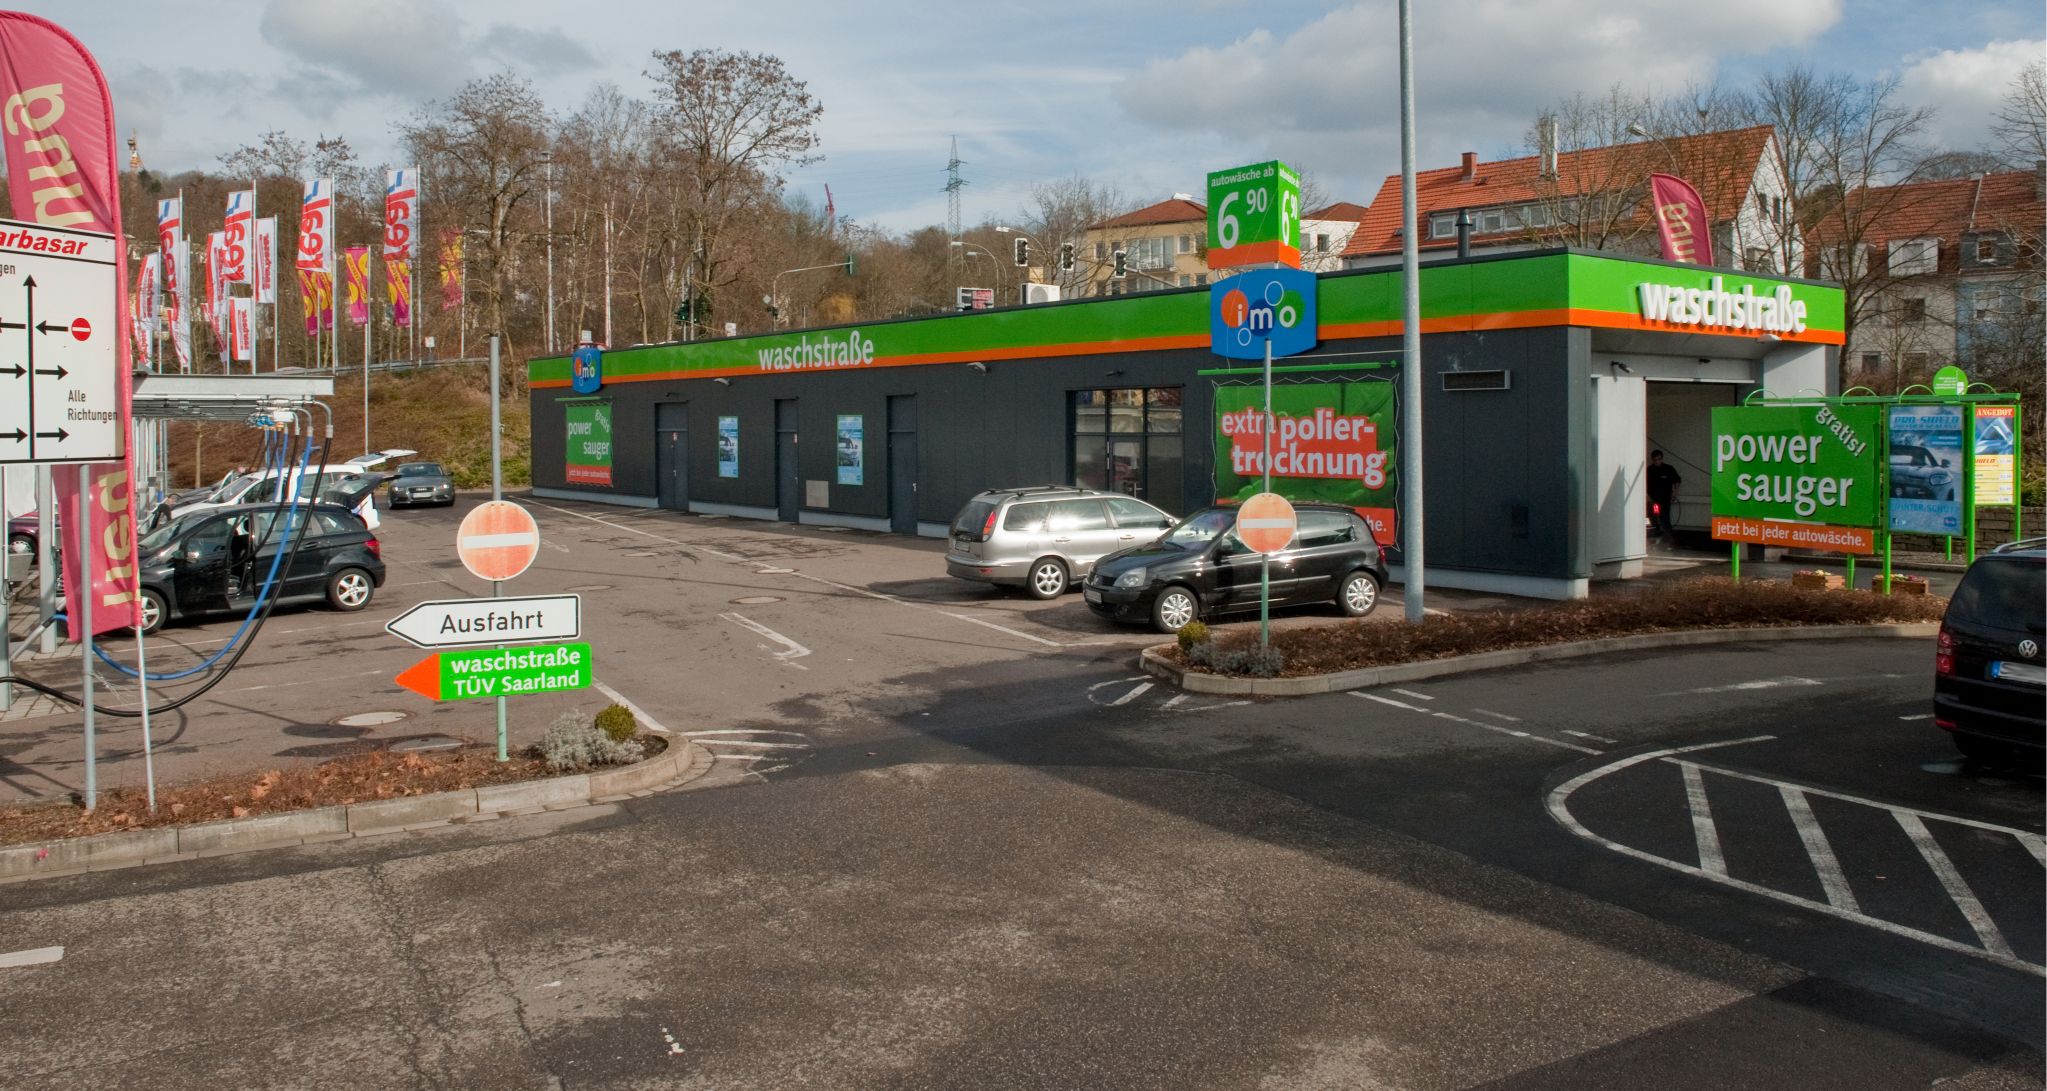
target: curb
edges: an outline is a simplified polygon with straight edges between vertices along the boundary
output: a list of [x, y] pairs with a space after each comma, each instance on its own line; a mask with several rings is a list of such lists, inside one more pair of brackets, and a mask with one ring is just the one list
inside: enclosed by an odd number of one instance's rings
[[438, 825], [477, 822], [543, 810], [560, 810], [647, 795], [686, 784], [708, 774], [714, 760], [710, 752], [691, 740], [669, 735], [670, 748], [656, 758], [614, 770], [212, 822], [70, 838], [0, 847], [0, 884], [164, 862], [410, 831]]
[[1761, 641], [1878, 638], [1927, 638], [1938, 634], [1939, 622], [1834, 626], [1796, 626], [1661, 632], [1521, 648], [1294, 678], [1241, 678], [1189, 671], [1165, 659], [1162, 650], [1177, 646], [1163, 643], [1142, 649], [1138, 666], [1146, 672], [1192, 693], [1261, 696], [1302, 696], [1556, 660], [1627, 651]]

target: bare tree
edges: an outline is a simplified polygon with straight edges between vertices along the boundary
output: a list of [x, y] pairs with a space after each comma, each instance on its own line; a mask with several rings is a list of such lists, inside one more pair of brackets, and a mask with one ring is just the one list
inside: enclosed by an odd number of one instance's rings
[[[1024, 228], [1040, 245], [1052, 251], [1041, 261], [1052, 281], [1060, 286], [1062, 298], [1080, 296], [1095, 278], [1092, 255], [1084, 252], [1083, 238], [1089, 226], [1132, 210], [1132, 204], [1115, 185], [1076, 174], [1032, 186], [1030, 203], [1018, 211]], [[1069, 244], [1074, 247], [1075, 258], [1072, 270], [1060, 268], [1061, 248]]]
[[466, 248], [467, 258], [480, 258], [484, 274], [487, 329], [511, 337], [505, 319], [510, 275], [520, 246], [535, 232], [519, 215], [531, 211], [549, 148], [550, 116], [529, 82], [507, 73], [473, 80], [445, 101], [429, 103], [398, 128], [402, 139], [443, 208], [451, 208], [466, 236], [483, 244]]
[[1617, 85], [1598, 98], [1575, 95], [1541, 116], [1526, 137], [1527, 146], [1539, 156], [1544, 152], [1545, 127], [1554, 125], [1556, 162], [1555, 173], [1538, 171], [1536, 206], [1521, 215], [1528, 237], [1546, 245], [1564, 245], [1601, 250], [1641, 250], [1650, 225], [1640, 213], [1647, 191], [1647, 175], [1658, 170], [1681, 169], [1667, 139], [1661, 136], [1639, 137], [1630, 132], [1652, 118], [1654, 103]]
[[1973, 151], [1945, 151], [1931, 154], [1921, 159], [1913, 168], [1905, 181], [1916, 182], [1961, 179], [2013, 169], [1999, 156], [1989, 152]]
[[718, 290], [735, 284], [745, 270], [731, 261], [729, 239], [742, 215], [763, 208], [763, 195], [780, 189], [782, 170], [816, 161], [817, 127], [823, 109], [803, 83], [789, 74], [780, 60], [770, 55], [707, 49], [685, 53], [674, 50], [654, 53], [655, 68], [646, 74], [656, 83], [659, 157], [671, 169], [677, 194], [679, 239], [687, 255], [688, 294], [709, 301], [714, 313], [731, 307], [717, 299]]
[[1997, 152], [2019, 169], [2039, 169], [2039, 162], [2047, 159], [2047, 62], [2036, 61], [2025, 67], [2014, 80], [1992, 122], [1991, 135], [1998, 141]]

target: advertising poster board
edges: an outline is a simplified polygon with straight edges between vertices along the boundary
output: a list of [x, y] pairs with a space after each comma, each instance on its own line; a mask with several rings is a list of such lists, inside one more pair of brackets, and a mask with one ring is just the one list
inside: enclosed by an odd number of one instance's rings
[[1211, 269], [1270, 263], [1300, 266], [1301, 222], [1299, 173], [1285, 163], [1274, 160], [1210, 173], [1207, 177], [1209, 251], [1206, 259]]
[[1964, 408], [1953, 405], [1898, 405], [1889, 408], [1889, 530], [1956, 537], [1965, 533], [1962, 504], [1964, 489], [1963, 452]]
[[[1396, 388], [1390, 381], [1279, 384], [1272, 389], [1274, 418], [1272, 491], [1290, 500], [1343, 504], [1360, 512], [1384, 547], [1397, 545], [1397, 477]], [[1215, 480], [1218, 502], [1238, 504], [1263, 490], [1263, 386], [1246, 384], [1216, 387]]]
[[719, 416], [717, 423], [717, 475], [721, 478], [736, 479], [739, 475], [739, 418], [735, 416]]
[[837, 419], [835, 457], [837, 483], [841, 485], [860, 485], [864, 483], [864, 418], [859, 415], [839, 415]]
[[1711, 493], [1712, 533], [1715, 539], [1860, 553], [1874, 552], [1874, 534], [1881, 512], [1878, 454], [1881, 449], [1879, 406], [1802, 405], [1717, 407], [1712, 410], [1713, 448]]
[[612, 407], [609, 399], [565, 403], [567, 447], [566, 456], [566, 479], [568, 483], [609, 487], [613, 484], [612, 461]]
[[1973, 449], [1974, 477], [1973, 495], [1975, 507], [2008, 506], [2017, 502], [2017, 405], [1978, 405], [1973, 407], [1974, 416]]

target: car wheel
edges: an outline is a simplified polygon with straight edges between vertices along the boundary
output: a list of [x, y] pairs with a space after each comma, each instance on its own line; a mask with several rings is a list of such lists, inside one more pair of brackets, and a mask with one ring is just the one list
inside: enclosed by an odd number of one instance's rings
[[166, 601], [158, 591], [148, 588], [142, 588], [140, 600], [140, 609], [142, 621], [141, 632], [145, 634], [154, 634], [160, 631], [167, 620], [168, 612]]
[[33, 539], [26, 535], [17, 534], [9, 536], [8, 543], [8, 551], [13, 554], [28, 554], [35, 552], [35, 544]]
[[1033, 564], [1026, 582], [1026, 590], [1035, 599], [1055, 599], [1068, 589], [1069, 576], [1065, 564], [1056, 558], [1044, 558]]
[[1375, 609], [1379, 593], [1378, 580], [1368, 572], [1354, 572], [1342, 581], [1335, 601], [1345, 615], [1352, 617], [1364, 617]]
[[1174, 585], [1163, 590], [1155, 600], [1152, 612], [1153, 627], [1161, 633], [1172, 634], [1200, 617], [1200, 607], [1198, 599], [1193, 592], [1184, 586]]
[[344, 568], [333, 575], [329, 580], [326, 595], [331, 606], [341, 611], [358, 611], [369, 605], [374, 589], [374, 583], [369, 573], [359, 568]]

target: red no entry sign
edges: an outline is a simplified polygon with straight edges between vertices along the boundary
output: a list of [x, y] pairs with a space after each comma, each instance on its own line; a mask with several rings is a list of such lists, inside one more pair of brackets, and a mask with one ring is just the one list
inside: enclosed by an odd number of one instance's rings
[[540, 545], [537, 523], [522, 507], [508, 501], [494, 500], [481, 505], [466, 515], [458, 529], [457, 548], [461, 561], [471, 573], [482, 579], [494, 581], [510, 580], [523, 573], [536, 557]]
[[1285, 497], [1268, 492], [1258, 494], [1244, 501], [1240, 507], [1235, 526], [1236, 536], [1254, 551], [1266, 554], [1283, 552], [1294, 537], [1298, 526], [1294, 508]]

